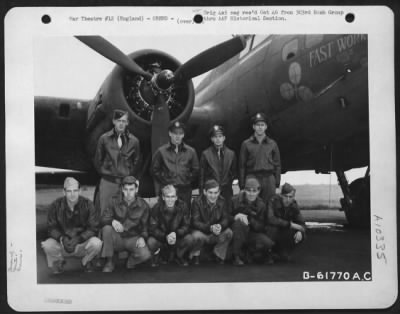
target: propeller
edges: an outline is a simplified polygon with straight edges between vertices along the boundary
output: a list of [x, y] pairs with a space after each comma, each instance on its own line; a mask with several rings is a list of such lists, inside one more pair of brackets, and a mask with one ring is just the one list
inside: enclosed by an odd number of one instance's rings
[[177, 82], [183, 82], [202, 74], [218, 66], [234, 56], [246, 47], [246, 41], [244, 36], [238, 36], [206, 50], [181, 65], [174, 73], [167, 69], [162, 70], [157, 76], [153, 77], [153, 85], [160, 90], [166, 90], [173, 84]]
[[218, 66], [234, 56], [244, 49], [246, 45], [246, 41], [244, 36], [238, 36], [224, 42], [208, 49], [197, 55], [179, 67], [175, 72], [165, 69], [158, 73], [153, 75], [143, 70], [138, 64], [101, 36], [74, 36], [79, 40], [100, 54], [129, 71], [142, 76], [146, 79], [142, 86], [142, 91], [145, 97], [154, 106], [152, 118], [152, 133], [151, 137], [152, 151], [152, 155], [162, 145], [168, 142], [168, 134], [167, 130], [170, 123], [169, 109], [164, 95], [171, 86], [177, 82], [184, 82], [204, 73]]
[[151, 73], [146, 72], [135, 62], [127, 56], [124, 53], [101, 36], [74, 36], [79, 40], [103, 56], [112, 61], [116, 63], [125, 69], [132, 72], [140, 75], [144, 77], [149, 81], [152, 77]]
[[156, 100], [156, 104], [154, 107], [152, 119], [152, 130], [151, 139], [152, 157], [158, 148], [164, 144], [168, 142], [168, 133], [167, 131], [169, 126], [170, 120], [169, 109], [163, 94], [158, 94]]
[[[231, 39], [204, 51], [191, 59], [182, 65], [173, 74], [170, 70], [166, 69], [162, 71], [156, 76], [152, 80], [154, 86], [161, 91], [169, 88], [175, 81], [186, 81], [194, 77], [202, 74], [216, 67], [231, 58], [245, 48], [246, 44], [244, 37], [235, 37]], [[153, 111], [152, 126], [152, 153], [153, 155], [160, 146], [168, 142], [168, 134], [167, 130], [170, 122], [169, 110], [162, 93], [158, 93], [156, 103]]]
[[242, 36], [238, 36], [233, 38], [206, 50], [192, 58], [178, 68], [174, 73], [175, 81], [185, 81], [202, 74], [218, 66], [234, 56], [244, 49], [246, 45], [246, 39]]

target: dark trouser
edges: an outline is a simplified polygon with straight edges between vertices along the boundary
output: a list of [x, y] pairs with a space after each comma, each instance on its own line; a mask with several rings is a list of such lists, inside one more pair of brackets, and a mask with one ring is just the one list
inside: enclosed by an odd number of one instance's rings
[[182, 258], [184, 254], [188, 251], [192, 249], [194, 242], [193, 236], [189, 234], [188, 234], [181, 238], [177, 238], [176, 242], [174, 245], [170, 245], [165, 241], [161, 241], [153, 237], [149, 237], [147, 243], [150, 250], [153, 255], [158, 249], [162, 249], [160, 250], [168, 252], [166, 253], [175, 252], [177, 257]]
[[235, 220], [232, 225], [233, 237], [232, 250], [234, 255], [238, 256], [242, 253], [242, 249], [245, 248], [249, 252], [263, 252], [265, 253], [272, 248], [275, 243], [264, 233], [251, 232], [249, 227], [239, 220]]
[[229, 228], [227, 228], [218, 235], [210, 234], [206, 234], [198, 230], [192, 230], [192, 234], [194, 241], [194, 247], [190, 254], [190, 258], [194, 256], [200, 256], [200, 252], [202, 247], [208, 245], [213, 246], [213, 251], [216, 256], [225, 261], [227, 255], [228, 247], [231, 241], [232, 237], [232, 230]]
[[136, 248], [136, 243], [140, 236], [128, 237], [121, 237], [119, 233], [116, 232], [112, 226], [107, 225], [103, 227], [102, 232], [103, 247], [101, 255], [103, 257], [112, 257], [114, 254], [114, 252], [129, 251], [130, 253], [129, 259], [133, 265], [141, 263], [147, 260], [152, 256], [147, 245], [141, 248]]
[[269, 226], [268, 225], [266, 234], [276, 243], [274, 248], [279, 254], [279, 252], [290, 253], [294, 250], [295, 246], [301, 243], [304, 241], [304, 233], [302, 240], [298, 243], [296, 244], [294, 241], [294, 236], [297, 231], [292, 229], [285, 228], [273, 226]]
[[187, 205], [190, 211], [191, 205], [192, 189], [190, 185], [188, 186], [187, 186], [178, 185], [174, 187], [177, 189], [177, 194], [178, 198], [184, 201]]
[[99, 185], [98, 194], [97, 192], [95, 203], [96, 208], [99, 209], [100, 207], [100, 214], [104, 214], [103, 213], [108, 206], [112, 197], [120, 192], [120, 185], [118, 182], [114, 182], [101, 178]]
[[225, 185], [220, 187], [221, 189], [221, 195], [226, 201], [228, 205], [231, 200], [233, 195], [233, 192], [232, 185]]
[[261, 186], [261, 190], [259, 195], [262, 200], [266, 203], [267, 203], [270, 198], [277, 193], [275, 193], [276, 187], [276, 183], [275, 176], [271, 173], [255, 173], [254, 175], [256, 176], [259, 181]]

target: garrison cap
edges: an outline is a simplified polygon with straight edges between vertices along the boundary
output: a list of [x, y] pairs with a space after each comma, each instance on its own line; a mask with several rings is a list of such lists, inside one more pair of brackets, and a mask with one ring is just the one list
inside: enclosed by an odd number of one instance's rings
[[169, 127], [169, 131], [173, 132], [174, 131], [177, 129], [183, 129], [181, 130], [185, 131], [185, 126], [182, 122], [178, 121], [175, 122], [171, 125]]
[[79, 188], [80, 184], [79, 183], [75, 178], [71, 177], [66, 177], [64, 181], [64, 189], [65, 189], [71, 186], [72, 185], [76, 184]]
[[295, 191], [295, 188], [291, 185], [289, 183], [286, 183], [282, 186], [281, 190], [281, 194], [288, 194], [292, 192], [293, 191]]
[[263, 122], [267, 123], [267, 121], [265, 115], [262, 113], [258, 113], [254, 116], [253, 116], [252, 120], [253, 124], [256, 124], [258, 122]]
[[260, 184], [258, 179], [254, 176], [252, 175], [250, 175], [246, 177], [245, 184], [245, 188], [259, 189], [260, 188]]
[[128, 114], [128, 112], [123, 110], [117, 109], [116, 108], [113, 112], [113, 120], [115, 120], [119, 119], [123, 116]]
[[209, 136], [212, 137], [218, 135], [216, 134], [220, 134], [224, 135], [224, 128], [222, 126], [218, 125], [214, 125], [210, 130], [209, 132]]
[[214, 188], [219, 187], [219, 183], [214, 179], [210, 179], [206, 181], [204, 185], [204, 190], [208, 191], [210, 189]]
[[139, 185], [139, 181], [133, 176], [127, 176], [123, 178], [121, 183], [122, 187], [124, 185], [128, 185], [135, 184], [137, 188]]

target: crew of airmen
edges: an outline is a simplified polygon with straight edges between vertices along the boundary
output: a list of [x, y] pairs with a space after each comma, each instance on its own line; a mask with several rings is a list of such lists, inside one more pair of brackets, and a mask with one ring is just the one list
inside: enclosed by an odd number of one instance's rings
[[[101, 268], [103, 272], [113, 272], [117, 258], [126, 258], [126, 269], [134, 269], [137, 264], [149, 261], [154, 268], [162, 264], [174, 262], [182, 266], [199, 265], [201, 260], [208, 258], [222, 265], [229, 259], [235, 267], [256, 262], [270, 264], [279, 261], [286, 262], [291, 261], [294, 248], [305, 239], [306, 227], [296, 201], [294, 187], [286, 182], [281, 188], [280, 194], [275, 193], [280, 184], [281, 167], [279, 150], [275, 141], [266, 135], [267, 121], [264, 113], [257, 113], [252, 120], [254, 134], [242, 143], [238, 164], [234, 151], [225, 146], [225, 134], [222, 126], [214, 125], [209, 132], [212, 145], [202, 152], [199, 163], [196, 151], [184, 142], [185, 127], [182, 122], [175, 122], [169, 128], [169, 143], [162, 146], [155, 152], [151, 168], [158, 200], [152, 208], [138, 194], [139, 182], [135, 177], [139, 171], [141, 157], [138, 139], [128, 132], [128, 112], [115, 110], [113, 116], [114, 128], [100, 137], [94, 160], [95, 166], [101, 177], [94, 203], [82, 196], [79, 181], [70, 177], [65, 178], [63, 196], [51, 203], [48, 215], [48, 239], [41, 243], [50, 267], [55, 275], [64, 272], [65, 258], [72, 256], [82, 257], [81, 265], [87, 273]], [[192, 186], [197, 182], [199, 187], [199, 196], [192, 201]], [[238, 177], [240, 191], [236, 196], [233, 192], [232, 183]]]

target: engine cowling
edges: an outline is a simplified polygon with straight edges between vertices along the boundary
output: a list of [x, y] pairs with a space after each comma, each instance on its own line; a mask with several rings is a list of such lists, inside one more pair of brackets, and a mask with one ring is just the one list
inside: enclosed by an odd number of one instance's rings
[[[154, 84], [144, 78], [140, 75], [128, 72], [120, 66], [116, 66], [106, 79], [92, 103], [88, 111], [87, 130], [88, 134], [87, 139], [87, 149], [90, 156], [94, 156], [98, 138], [105, 132], [112, 128], [112, 113], [114, 109], [121, 109], [129, 112], [129, 131], [139, 139], [142, 145], [150, 142], [152, 118], [152, 115], [155, 103], [155, 95], [159, 90], [155, 90]], [[189, 119], [193, 109], [194, 101], [194, 89], [192, 80], [173, 83], [169, 88], [161, 90], [164, 95], [169, 109], [171, 124], [178, 120], [185, 122]], [[181, 64], [177, 59], [161, 51], [148, 49], [135, 52], [128, 56], [132, 59], [146, 71], [154, 75], [162, 71], [168, 73], [166, 70], [175, 71]], [[148, 151], [148, 147], [142, 147], [144, 151]], [[161, 82], [164, 78], [161, 77]]]

